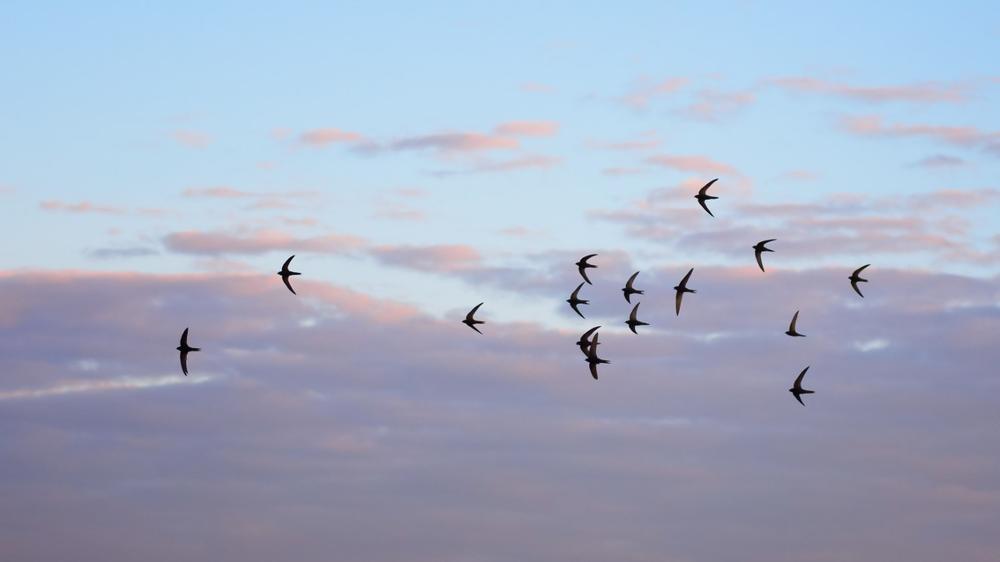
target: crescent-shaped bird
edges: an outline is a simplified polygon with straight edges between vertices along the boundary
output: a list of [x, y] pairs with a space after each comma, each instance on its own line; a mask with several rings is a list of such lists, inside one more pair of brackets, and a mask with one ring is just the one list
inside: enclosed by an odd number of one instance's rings
[[715, 178], [707, 183], [699, 190], [698, 194], [694, 196], [698, 201], [701, 206], [709, 215], [714, 217], [714, 215], [707, 206], [705, 202], [708, 200], [718, 199], [718, 197], [709, 195], [708, 196], [707, 191], [719, 178]]
[[298, 272], [294, 272], [289, 269], [290, 264], [295, 255], [291, 255], [283, 264], [281, 270], [277, 274], [281, 277], [284, 284], [292, 294], [296, 294], [296, 293], [289, 281], [290, 276], [302, 275]]
[[692, 267], [683, 278], [680, 283], [673, 288], [676, 292], [675, 301], [675, 309], [678, 316], [681, 308], [683, 293], [695, 293], [697, 291], [687, 288], [687, 283], [693, 271]]
[[578, 294], [584, 284], [585, 283], [580, 283], [576, 289], [571, 293], [570, 298], [566, 300], [570, 305], [573, 310], [582, 318], [585, 318], [583, 314], [578, 310], [577, 305], [582, 304], [589, 304], [588, 300], [579, 299]]
[[798, 402], [804, 406], [805, 405], [801, 398], [801, 394], [812, 394], [814, 391], [802, 388], [802, 382], [805, 375], [809, 369], [808, 365], [798, 376], [795, 380], [792, 388], [788, 389], [793, 395]]
[[629, 316], [629, 319], [625, 322], [633, 333], [637, 335], [636, 326], [648, 326], [649, 324], [644, 322], [637, 319], [637, 309], [641, 303], [637, 303], [633, 308]]
[[176, 349], [180, 352], [179, 356], [183, 374], [186, 376], [188, 375], [187, 360], [187, 356], [189, 352], [195, 352], [200, 351], [200, 348], [190, 347], [187, 342], [189, 329], [186, 327], [181, 336], [180, 340], [180, 344]]
[[602, 359], [597, 356], [597, 350], [599, 333], [595, 333], [591, 342], [586, 360], [588, 363], [590, 372], [594, 380], [598, 380], [597, 366], [600, 364], [605, 364], [610, 363], [610, 361]]
[[585, 356], [589, 356], [589, 349], [593, 342], [588, 338], [601, 327], [599, 326], [595, 326], [584, 333], [576, 343], [578, 345]]
[[586, 269], [591, 268], [595, 268], [598, 266], [588, 263], [588, 260], [598, 255], [599, 254], [589, 254], [582, 258], [575, 264], [578, 268], [579, 273], [587, 284], [592, 284], [588, 277], [586, 273]]
[[628, 280], [625, 287], [622, 290], [626, 300], [630, 305], [630, 296], [634, 294], [641, 295], [645, 293], [641, 290], [634, 289], [633, 284], [636, 278], [640, 272], [636, 270]]
[[853, 272], [849, 278], [851, 283], [852, 287], [857, 294], [863, 298], [864, 296], [859, 289], [857, 283], [862, 282], [868, 282], [868, 280], [860, 277], [859, 274], [864, 270], [872, 264], [866, 264]]
[[485, 321], [475, 320], [474, 315], [478, 310], [484, 303], [479, 303], [468, 312], [465, 318], [462, 322], [478, 333], [483, 334], [476, 326], [478, 324], [485, 324]]
[[799, 315], [799, 311], [796, 311], [792, 319], [788, 330], [784, 333], [793, 337], [805, 337], [805, 335], [797, 332], [796, 329], [797, 320]]
[[773, 250], [765, 247], [766, 244], [774, 241], [777, 239], [770, 239], [759, 242], [753, 246], [755, 253], [756, 260], [762, 272], [765, 271], [764, 266], [762, 262], [762, 252], [773, 252]]

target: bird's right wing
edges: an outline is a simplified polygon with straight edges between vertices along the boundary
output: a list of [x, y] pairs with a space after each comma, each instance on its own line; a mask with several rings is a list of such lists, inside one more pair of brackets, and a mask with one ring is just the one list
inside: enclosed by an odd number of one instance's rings
[[681, 306], [683, 295], [683, 291], [677, 290], [675, 298], [675, 305], [676, 315], [679, 315], [679, 313]]
[[790, 332], [796, 332], [796, 327], [797, 319], [799, 315], [799, 311], [796, 311], [796, 312], [793, 316], [789, 329]]
[[473, 320], [473, 316], [484, 303], [483, 304], [482, 302], [478, 304], [472, 309], [467, 313], [466, 320], [471, 321]]
[[180, 340], [180, 346], [183, 347], [187, 347], [187, 341], [189, 328], [185, 328], [185, 329], [182, 333]]
[[794, 383], [793, 388], [800, 390], [802, 389], [801, 385], [804, 377], [806, 373], [810, 367], [808, 366], [804, 369], [803, 369], [796, 379]]
[[288, 258], [287, 259], [282, 266], [282, 271], [287, 271], [291, 262], [295, 256], [296, 255], [293, 255]]
[[626, 289], [633, 289], [633, 285], [634, 281], [639, 273], [641, 272], [637, 271], [629, 278], [626, 284]]
[[704, 196], [709, 188], [719, 179], [715, 178], [704, 185], [699, 191], [699, 195], [700, 195]]
[[182, 351], [180, 354], [180, 366], [181, 364], [183, 375], [188, 376], [187, 359], [188, 352]]
[[283, 282], [288, 289], [292, 294], [297, 294], [294, 290], [290, 283], [290, 278], [287, 276], [282, 276], [282, 278]]

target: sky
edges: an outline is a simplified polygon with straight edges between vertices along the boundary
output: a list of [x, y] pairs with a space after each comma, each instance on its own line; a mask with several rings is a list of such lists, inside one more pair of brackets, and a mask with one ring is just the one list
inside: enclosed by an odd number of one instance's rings
[[[555, 2], [76, 3], [13, 1], [0, 5], [0, 154], [0, 212], [7, 230], [0, 280], [0, 556], [6, 560], [386, 561], [883, 561], [996, 560], [1000, 519], [1000, 350], [1000, 103], [1000, 9], [987, 2], [913, 3]], [[601, 325], [601, 380], [592, 380], [575, 340]], [[580, 281], [574, 262], [592, 252], [595, 256], [580, 319], [564, 301]], [[640, 319], [650, 324], [631, 335], [621, 287], [636, 270]], [[182, 329], [190, 327], [190, 377], [180, 373], [175, 346]], [[681, 315], [673, 313], [673, 287], [693, 267]], [[807, 365], [805, 409], [785, 390]], [[850, 271], [869, 262], [863, 300], [850, 290]], [[713, 218], [692, 197], [713, 177]], [[274, 274], [292, 254], [296, 296]], [[772, 238], [763, 273], [756, 266], [751, 245]], [[459, 323], [479, 301], [482, 336]], [[803, 339], [783, 335], [796, 310]]]

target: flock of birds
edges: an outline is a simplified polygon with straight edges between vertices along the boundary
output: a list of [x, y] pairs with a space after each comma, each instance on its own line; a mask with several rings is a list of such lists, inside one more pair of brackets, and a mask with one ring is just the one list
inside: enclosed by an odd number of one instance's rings
[[[598, 380], [598, 365], [611, 363], [597, 355], [600, 325], [586, 331], [576, 343], [584, 355], [593, 379]], [[572, 292], [566, 301], [581, 318], [586, 318], [579, 309], [578, 305], [586, 305], [590, 302], [578, 296], [584, 284], [593, 285], [587, 274], [587, 269], [599, 267], [588, 262], [599, 254], [588, 254], [575, 263], [583, 280]], [[180, 339], [180, 345], [176, 348], [180, 354], [180, 363], [184, 376], [188, 375], [187, 359], [189, 353], [202, 350], [188, 344], [189, 329], [185, 327]], [[697, 293], [687, 286], [694, 270], [692, 267], [674, 288], [675, 294], [675, 312], [679, 317], [684, 293]], [[715, 217], [705, 202], [719, 198], [706, 192], [719, 179], [715, 178], [704, 185], [694, 197], [700, 205], [710, 216]], [[810, 366], [806, 366], [795, 379], [792, 387], [788, 389], [800, 404], [805, 405], [801, 398], [802, 394], [814, 394], [813, 390], [802, 388], [802, 381]], [[290, 278], [302, 274], [288, 269], [295, 255], [291, 255], [283, 264], [281, 270], [277, 272], [286, 287], [292, 294], [296, 293], [290, 282]], [[633, 307], [625, 323], [633, 334], [638, 334], [636, 327], [650, 325], [637, 317], [639, 307], [641, 303], [637, 302]], [[644, 291], [635, 288], [634, 283], [640, 272], [636, 271], [628, 279], [622, 291], [626, 302], [630, 304], [632, 295], [643, 295]], [[762, 256], [764, 252], [774, 252], [765, 246], [777, 239], [767, 239], [753, 245], [756, 261], [762, 272], [765, 271]], [[476, 319], [475, 315], [484, 303], [480, 302], [469, 311], [462, 322], [478, 333], [483, 334], [476, 326], [486, 322]], [[849, 278], [852, 288], [859, 296], [864, 297], [857, 284], [869, 281], [859, 276], [871, 264], [867, 264], [851, 272]], [[796, 328], [799, 315], [798, 309], [792, 317], [789, 327], [785, 334], [792, 337], [805, 337], [805, 334], [799, 333]]]

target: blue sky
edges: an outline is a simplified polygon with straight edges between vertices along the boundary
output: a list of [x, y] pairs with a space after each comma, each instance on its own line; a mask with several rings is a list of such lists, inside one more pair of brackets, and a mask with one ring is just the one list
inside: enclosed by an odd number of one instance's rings
[[[1000, 323], [1000, 198], [999, 11], [991, 3], [668, 3], [664, 2], [346, 3], [171, 2], [167, 4], [6, 2], [0, 9], [0, 154], [0, 204], [8, 232], [0, 281], [0, 355], [10, 361], [0, 382], [1, 450], [8, 452], [0, 550], [15, 559], [58, 559], [75, 549], [103, 559], [326, 560], [333, 547], [357, 560], [992, 560], [1000, 502], [994, 342]], [[596, 387], [571, 342], [597, 323], [611, 364]], [[562, 302], [579, 281], [573, 261], [599, 252], [584, 322]], [[644, 337], [626, 334], [620, 286], [639, 269]], [[204, 352], [192, 358], [195, 379], [176, 373], [175, 335], [187, 325]], [[784, 391], [806, 363], [818, 392], [804, 412]], [[674, 316], [672, 287], [690, 266], [696, 269], [682, 315]], [[288, 295], [273, 272], [293, 253], [298, 297]], [[486, 337], [471, 333], [457, 321], [482, 300]], [[692, 198], [700, 185], [717, 176], [712, 218]], [[871, 262], [864, 301], [852, 294], [845, 276]], [[152, 511], [151, 521], [186, 541], [160, 542], [134, 515]], [[752, 243], [774, 237], [766, 275], [753, 262]], [[805, 341], [784, 341], [788, 318], [800, 308]], [[17, 518], [27, 510], [49, 519], [48, 536]]]

